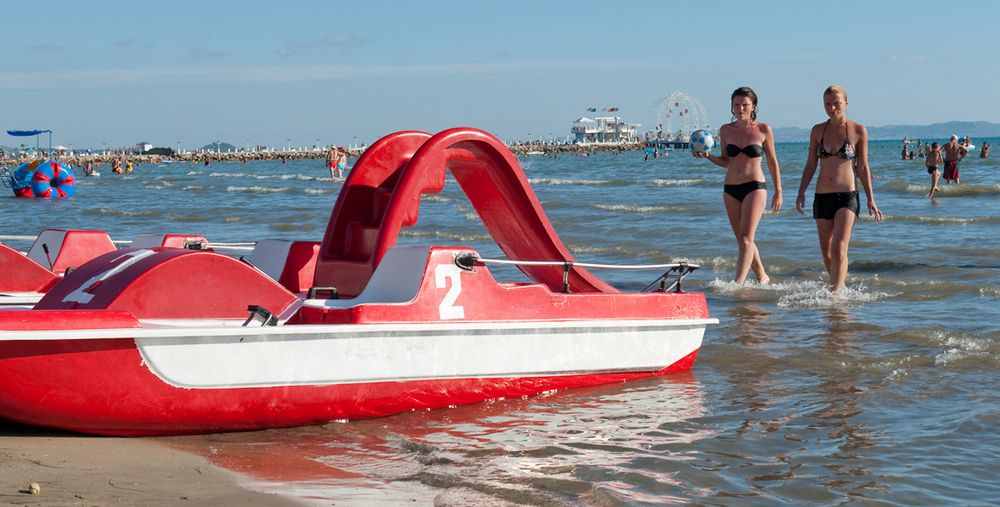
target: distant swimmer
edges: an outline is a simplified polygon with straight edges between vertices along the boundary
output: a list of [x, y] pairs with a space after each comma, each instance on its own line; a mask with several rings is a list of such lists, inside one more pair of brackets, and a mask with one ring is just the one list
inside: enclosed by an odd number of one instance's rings
[[868, 211], [877, 222], [884, 218], [875, 201], [871, 173], [868, 163], [868, 133], [864, 126], [847, 118], [846, 111], [848, 100], [846, 89], [838, 85], [831, 85], [823, 93], [824, 108], [829, 119], [825, 122], [815, 125], [811, 131], [807, 158], [796, 200], [796, 209], [802, 214], [806, 201], [805, 193], [819, 165], [819, 174], [815, 189], [813, 210], [822, 255], [832, 292], [845, 289], [848, 266], [848, 249], [852, 230], [860, 210], [859, 197], [855, 184], [859, 179], [866, 194]]
[[943, 158], [939, 143], [933, 141], [927, 153], [925, 163], [928, 173], [931, 177], [931, 187], [927, 197], [933, 197], [935, 192], [940, 191], [937, 185], [940, 177], [939, 166], [943, 165]]
[[988, 142], [983, 142], [982, 145], [979, 157], [982, 159], [988, 158], [990, 149], [990, 143]]
[[337, 172], [338, 173], [337, 169], [339, 158], [339, 151], [336, 146], [331, 144], [331, 145], [327, 152], [326, 161], [327, 166], [329, 170], [331, 179], [335, 179], [338, 177]]
[[757, 120], [758, 97], [750, 87], [739, 87], [731, 94], [732, 122], [719, 128], [719, 144], [724, 147], [721, 156], [715, 156], [708, 152], [691, 151], [694, 157], [707, 159], [714, 164], [725, 169], [723, 199], [729, 222], [738, 244], [738, 253], [735, 280], [736, 284], [743, 284], [752, 269], [760, 285], [770, 281], [765, 269], [755, 239], [756, 230], [767, 205], [767, 189], [762, 164], [765, 157], [774, 187], [770, 209], [775, 212], [780, 211], [782, 203], [782, 190], [779, 164], [776, 156], [773, 132], [770, 126]]
[[343, 178], [344, 172], [347, 167], [347, 150], [342, 145], [338, 149], [339, 155], [337, 161], [337, 168], [338, 177]]
[[968, 150], [958, 142], [958, 136], [953, 134], [950, 138], [949, 142], [943, 146], [944, 156], [944, 168], [943, 177], [947, 183], [952, 183], [959, 184], [959, 164], [964, 158], [968, 154]]

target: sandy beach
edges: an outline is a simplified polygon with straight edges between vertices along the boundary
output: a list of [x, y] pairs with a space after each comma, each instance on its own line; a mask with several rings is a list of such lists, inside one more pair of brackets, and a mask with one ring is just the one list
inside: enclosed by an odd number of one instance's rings
[[[232, 506], [269, 506], [282, 507], [300, 505], [291, 500], [271, 494], [260, 493], [239, 487], [239, 476], [211, 465], [206, 459], [167, 447], [153, 440], [95, 437], [45, 430], [0, 420], [0, 505], [88, 506], [123, 505], [160, 506], [191, 505]], [[30, 483], [38, 484], [38, 494], [30, 494]]]

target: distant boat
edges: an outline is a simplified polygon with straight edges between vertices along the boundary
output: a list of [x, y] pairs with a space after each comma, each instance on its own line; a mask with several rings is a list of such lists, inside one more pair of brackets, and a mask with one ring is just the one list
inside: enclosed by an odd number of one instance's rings
[[543, 155], [546, 153], [543, 151], [536, 150], [532, 150], [527, 152], [526, 151], [526, 155]]

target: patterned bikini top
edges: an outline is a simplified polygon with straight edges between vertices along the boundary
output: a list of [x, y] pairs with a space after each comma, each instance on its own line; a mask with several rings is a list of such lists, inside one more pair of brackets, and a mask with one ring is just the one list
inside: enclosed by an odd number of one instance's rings
[[819, 158], [827, 158], [833, 156], [837, 156], [844, 159], [850, 160], [855, 158], [856, 154], [854, 146], [850, 142], [846, 123], [845, 125], [845, 139], [844, 143], [837, 152], [829, 152], [825, 147], [824, 139], [826, 130], [829, 125], [829, 120], [825, 124], [817, 150], [817, 154]]

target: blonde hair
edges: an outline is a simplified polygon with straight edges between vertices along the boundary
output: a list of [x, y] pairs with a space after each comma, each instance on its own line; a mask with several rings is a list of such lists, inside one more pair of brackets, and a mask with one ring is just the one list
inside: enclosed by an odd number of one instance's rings
[[843, 86], [834, 84], [827, 87], [823, 94], [824, 97], [828, 95], [837, 94], [841, 94], [845, 101], [849, 98], [848, 97], [846, 90]]

